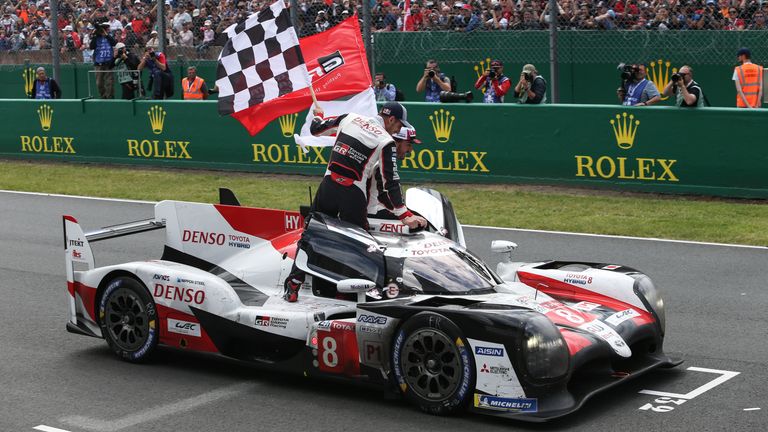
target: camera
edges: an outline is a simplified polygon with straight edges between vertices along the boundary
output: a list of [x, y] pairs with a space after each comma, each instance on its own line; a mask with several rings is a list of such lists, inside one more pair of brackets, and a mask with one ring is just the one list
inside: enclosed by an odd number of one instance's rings
[[125, 54], [125, 48], [119, 48], [117, 52], [117, 56], [120, 57]]
[[431, 69], [428, 73], [429, 78], [433, 78], [435, 75], [435, 71]]
[[533, 77], [531, 73], [529, 72], [524, 72], [523, 75], [525, 80], [529, 82], [531, 82], [533, 81]]
[[439, 95], [439, 99], [441, 103], [459, 102], [463, 101], [467, 103], [471, 102], [473, 99], [473, 93], [470, 91], [463, 93], [450, 92], [446, 91], [441, 91]]
[[491, 79], [493, 79], [500, 75], [498, 66], [494, 66], [490, 68], [490, 71], [488, 77]]
[[628, 65], [624, 63], [620, 63], [617, 67], [621, 74], [622, 81], [626, 81], [631, 80], [634, 74], [639, 68], [635, 65]]
[[671, 79], [673, 83], [678, 83], [682, 78], [680, 74], [678, 73], [674, 73], [673, 75], [672, 73]]

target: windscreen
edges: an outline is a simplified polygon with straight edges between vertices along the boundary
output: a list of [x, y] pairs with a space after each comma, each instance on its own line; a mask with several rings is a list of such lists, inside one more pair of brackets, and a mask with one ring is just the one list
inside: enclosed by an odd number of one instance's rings
[[487, 290], [492, 288], [498, 283], [490, 270], [478, 259], [467, 252], [460, 249], [451, 247], [446, 249], [443, 253], [428, 256], [408, 257], [404, 259], [402, 272], [403, 284], [408, 288], [428, 294], [463, 294]]

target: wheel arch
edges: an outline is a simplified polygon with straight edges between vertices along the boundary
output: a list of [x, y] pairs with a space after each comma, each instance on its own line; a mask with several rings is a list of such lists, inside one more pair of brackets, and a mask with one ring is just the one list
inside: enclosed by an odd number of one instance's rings
[[94, 297], [93, 309], [96, 315], [94, 318], [97, 325], [101, 325], [100, 318], [98, 315], [99, 305], [103, 294], [110, 282], [119, 277], [127, 277], [133, 279], [143, 287], [152, 298], [152, 294], [144, 283], [137, 275], [129, 271], [121, 269], [114, 270], [106, 274], [101, 280], [97, 288], [96, 294]]

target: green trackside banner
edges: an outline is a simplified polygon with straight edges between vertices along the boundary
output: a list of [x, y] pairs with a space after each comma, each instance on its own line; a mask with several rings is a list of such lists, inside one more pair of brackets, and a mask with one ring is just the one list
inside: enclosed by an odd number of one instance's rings
[[[520, 183], [587, 186], [623, 190], [739, 197], [768, 198], [768, 149], [765, 145], [764, 126], [768, 120], [767, 110], [707, 109], [688, 110], [669, 107], [635, 108], [601, 105], [558, 105], [540, 106], [407, 103], [409, 117], [423, 142], [400, 164], [403, 179], [411, 182]], [[306, 155], [293, 141], [293, 133], [299, 131], [306, 112], [282, 117], [252, 138], [234, 118], [217, 116], [215, 102], [59, 100], [51, 101], [5, 100], [0, 108], [5, 127], [0, 128], [0, 153], [1, 157], [280, 173], [322, 175], [331, 149], [312, 148]]]

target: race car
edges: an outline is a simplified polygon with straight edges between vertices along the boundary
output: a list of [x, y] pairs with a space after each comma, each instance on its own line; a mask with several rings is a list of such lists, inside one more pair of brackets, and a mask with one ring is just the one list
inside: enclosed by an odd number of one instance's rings
[[[413, 233], [397, 220], [370, 220], [369, 231], [322, 214], [244, 207], [225, 189], [220, 204], [162, 201], [154, 206], [154, 218], [84, 233], [74, 217], [63, 216], [70, 313], [68, 331], [104, 339], [119, 358], [132, 362], [146, 361], [160, 345], [230, 357], [277, 371], [358, 381], [399, 394], [429, 414], [446, 414], [465, 409], [479, 413], [530, 421], [545, 421], [576, 411], [593, 395], [660, 367], [673, 367], [680, 363], [664, 354], [665, 311], [660, 292], [648, 276], [629, 267], [614, 264], [553, 261], [515, 263], [508, 256], [494, 271], [466, 248], [463, 230], [448, 199], [432, 189], [410, 188], [405, 197], [409, 208], [429, 220], [429, 229]], [[162, 258], [96, 268], [91, 242], [161, 228], [166, 232]], [[309, 275], [295, 304], [282, 300], [283, 284], [294, 262]], [[510, 256], [516, 247], [511, 241], [493, 241], [492, 250]]]

